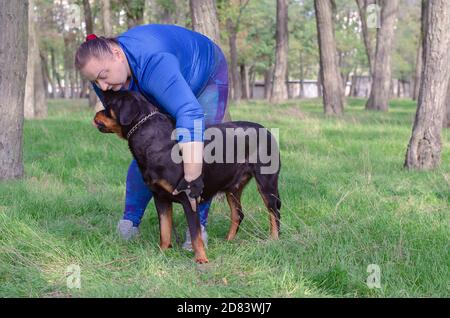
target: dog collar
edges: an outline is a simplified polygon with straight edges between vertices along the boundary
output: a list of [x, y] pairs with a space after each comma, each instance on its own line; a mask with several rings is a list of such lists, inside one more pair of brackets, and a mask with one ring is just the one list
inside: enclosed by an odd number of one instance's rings
[[152, 111], [151, 113], [147, 115], [143, 118], [136, 124], [132, 127], [132, 128], [128, 133], [126, 137], [127, 141], [133, 133], [145, 122], [151, 117], [155, 114], [159, 112], [157, 111]]

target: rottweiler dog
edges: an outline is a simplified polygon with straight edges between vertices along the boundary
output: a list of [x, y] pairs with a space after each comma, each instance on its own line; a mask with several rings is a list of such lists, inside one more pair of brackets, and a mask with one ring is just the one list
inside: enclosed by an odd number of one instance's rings
[[[132, 91], [106, 91], [104, 95], [104, 102], [108, 108], [97, 113], [94, 119], [100, 131], [106, 133], [115, 133], [128, 141], [129, 148], [137, 162], [145, 182], [153, 193], [160, 226], [160, 248], [163, 250], [171, 247], [172, 203], [177, 202], [183, 206], [191, 236], [196, 263], [208, 262], [201, 236], [199, 218], [188, 197], [183, 191], [173, 196], [174, 187], [184, 178], [183, 165], [180, 160], [173, 160], [173, 154], [181, 157], [177, 143], [172, 137], [175, 127], [173, 119], [159, 110], [140, 94]], [[205, 131], [213, 131], [214, 138], [207, 140], [205, 133], [202, 175], [204, 186], [201, 196], [201, 202], [211, 199], [219, 192], [224, 192], [231, 210], [231, 224], [226, 240], [233, 240], [244, 217], [240, 200], [243, 189], [254, 176], [260, 194], [269, 212], [271, 238], [279, 239], [281, 202], [278, 187], [278, 179], [280, 168], [280, 157], [277, 142], [271, 133], [264, 127], [256, 123], [241, 121], [235, 121], [207, 126]], [[278, 162], [274, 168], [268, 157]], [[207, 151], [210, 158], [206, 158]]]

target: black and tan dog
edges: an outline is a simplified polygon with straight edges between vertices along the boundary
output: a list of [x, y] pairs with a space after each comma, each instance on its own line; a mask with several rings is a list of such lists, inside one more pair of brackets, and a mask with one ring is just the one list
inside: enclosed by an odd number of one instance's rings
[[[160, 248], [165, 249], [171, 247], [172, 203], [177, 202], [183, 206], [191, 236], [196, 262], [201, 263], [208, 262], [200, 232], [199, 218], [192, 207], [186, 194], [182, 192], [176, 195], [171, 194], [175, 187], [184, 176], [182, 163], [175, 163], [171, 156], [173, 147], [178, 147], [175, 140], [170, 139], [175, 126], [174, 121], [161, 112], [138, 93], [127, 91], [114, 92], [109, 91], [104, 93], [104, 101], [108, 107], [108, 111], [103, 110], [97, 113], [94, 119], [98, 126], [100, 131], [107, 133], [117, 133], [120, 137], [128, 140], [129, 147], [142, 173], [144, 180], [153, 193], [160, 224]], [[231, 209], [231, 225], [226, 240], [233, 240], [244, 217], [240, 200], [243, 189], [253, 176], [255, 178], [257, 186], [270, 215], [270, 231], [272, 239], [278, 239], [280, 227], [280, 212], [281, 202], [278, 189], [279, 164], [273, 173], [263, 174], [261, 168], [267, 167], [267, 159], [264, 164], [259, 155], [262, 147], [266, 156], [275, 156], [279, 163], [279, 155], [278, 147], [274, 138], [263, 126], [255, 123], [240, 121], [212, 125], [205, 128], [214, 128], [222, 133], [223, 142], [216, 145], [224, 149], [215, 149], [216, 155], [223, 151], [216, 162], [204, 162], [202, 172], [204, 187], [201, 197], [202, 201], [209, 200], [219, 192], [225, 192], [228, 203]], [[237, 128], [242, 132], [250, 129], [266, 132], [256, 136], [256, 146], [252, 146], [249, 138], [245, 138], [245, 151], [244, 160], [239, 160], [236, 139], [236, 134], [229, 134]], [[233, 138], [231, 144], [234, 149], [231, 161], [226, 152], [226, 145], [230, 145], [230, 138]], [[205, 140], [204, 145], [206, 149], [211, 141]], [[256, 157], [250, 157], [258, 152]]]

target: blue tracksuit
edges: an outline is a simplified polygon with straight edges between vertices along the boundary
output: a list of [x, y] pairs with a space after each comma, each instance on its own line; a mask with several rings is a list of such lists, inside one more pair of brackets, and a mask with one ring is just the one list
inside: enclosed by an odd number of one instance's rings
[[[162, 111], [174, 118], [176, 122], [176, 128], [183, 128], [188, 130], [191, 137], [178, 135], [178, 142], [202, 141], [205, 124], [217, 123], [222, 121], [227, 102], [228, 84], [227, 63], [219, 47], [206, 37], [200, 34], [178, 26], [150, 24], [133, 28], [119, 36], [118, 40], [127, 58], [133, 76], [129, 89], [141, 92], [145, 97]], [[139, 225], [146, 207], [152, 196], [143, 179], [136, 162], [133, 160], [128, 169], [124, 218], [132, 221], [135, 226]], [[211, 202], [206, 202], [199, 207], [199, 212], [201, 224], [206, 225], [209, 207]], [[93, 83], [95, 92], [102, 99], [101, 90]], [[198, 125], [193, 126], [196, 120]]]

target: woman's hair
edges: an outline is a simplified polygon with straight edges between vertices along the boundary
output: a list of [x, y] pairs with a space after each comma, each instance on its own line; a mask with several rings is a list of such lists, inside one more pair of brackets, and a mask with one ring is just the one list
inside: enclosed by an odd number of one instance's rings
[[75, 67], [79, 70], [83, 68], [89, 60], [93, 57], [97, 58], [101, 58], [105, 56], [113, 54], [111, 48], [114, 45], [119, 45], [117, 38], [107, 38], [102, 36], [98, 37], [94, 35], [89, 35], [86, 41], [80, 45], [76, 52], [75, 59]]

